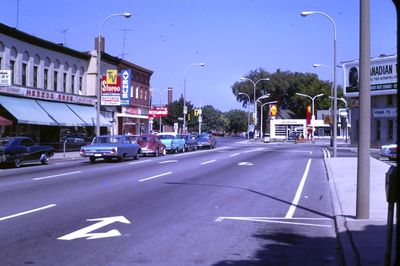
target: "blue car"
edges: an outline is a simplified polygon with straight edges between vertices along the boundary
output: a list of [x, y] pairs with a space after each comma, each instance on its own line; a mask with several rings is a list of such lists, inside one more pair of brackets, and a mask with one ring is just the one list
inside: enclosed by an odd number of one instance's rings
[[203, 134], [199, 134], [196, 139], [197, 141], [198, 148], [204, 148], [213, 149], [216, 147], [217, 143], [216, 139], [215, 138], [212, 134], [204, 133]]
[[173, 153], [184, 152], [185, 152], [185, 139], [180, 135], [176, 133], [172, 132], [167, 132], [169, 133], [163, 132], [165, 133], [159, 133], [157, 134], [160, 140], [166, 147], [167, 152]]
[[123, 161], [128, 158], [138, 159], [141, 152], [141, 146], [136, 143], [137, 136], [122, 135], [104, 135], [95, 137], [90, 145], [85, 146], [81, 147], [80, 152], [81, 157], [89, 157], [90, 163], [95, 163], [96, 159], [102, 158], [107, 161], [110, 161], [115, 158], [120, 161]]

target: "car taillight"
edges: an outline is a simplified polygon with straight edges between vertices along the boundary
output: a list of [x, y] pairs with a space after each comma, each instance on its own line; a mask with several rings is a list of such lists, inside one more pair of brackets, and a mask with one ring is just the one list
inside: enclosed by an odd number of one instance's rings
[[111, 152], [114, 154], [117, 154], [117, 148], [113, 148]]
[[80, 149], [80, 154], [85, 154], [85, 150], [84, 149]]

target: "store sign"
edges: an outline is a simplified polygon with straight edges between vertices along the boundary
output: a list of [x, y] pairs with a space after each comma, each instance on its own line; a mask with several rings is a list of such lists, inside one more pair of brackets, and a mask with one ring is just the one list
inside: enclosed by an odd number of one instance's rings
[[0, 70], [0, 86], [11, 86], [12, 72], [11, 70]]
[[92, 97], [87, 97], [70, 94], [51, 91], [47, 90], [22, 87], [6, 86], [0, 86], [0, 93], [25, 97], [43, 100], [48, 100], [62, 102], [82, 104], [93, 105], [96, 103], [96, 99]]
[[121, 82], [122, 84], [120, 98], [121, 96], [120, 105], [123, 106], [128, 106], [130, 105], [131, 85], [131, 70], [122, 70], [121, 73]]
[[[121, 102], [120, 100], [121, 88], [121, 81], [120, 77], [116, 76], [115, 75], [115, 79], [110, 78], [110, 76], [114, 74], [112, 73], [107, 70], [107, 76], [103, 76], [102, 78], [101, 89], [101, 105], [110, 106], [119, 106]], [[109, 84], [108, 81], [112, 81]]]
[[373, 117], [376, 118], [393, 117], [397, 117], [397, 108], [376, 108], [374, 109], [373, 110]]
[[[382, 95], [395, 94], [397, 90], [397, 56], [387, 56], [385, 57], [375, 58], [370, 60], [370, 76], [371, 92], [371, 96], [378, 95]], [[351, 61], [343, 64], [344, 76], [344, 92], [345, 96], [350, 97], [358, 97], [359, 93], [359, 61]]]
[[163, 117], [168, 115], [168, 108], [164, 107], [158, 107], [156, 108], [152, 108], [149, 112], [149, 117], [158, 118]]

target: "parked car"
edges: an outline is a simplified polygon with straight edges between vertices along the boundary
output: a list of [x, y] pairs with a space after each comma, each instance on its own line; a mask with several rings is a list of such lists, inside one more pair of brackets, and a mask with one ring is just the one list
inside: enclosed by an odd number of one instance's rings
[[215, 138], [212, 134], [204, 133], [203, 134], [199, 134], [196, 139], [198, 144], [197, 143], [198, 148], [205, 148], [214, 149], [216, 146], [217, 142]]
[[160, 154], [166, 155], [166, 147], [160, 140], [157, 135], [153, 134], [144, 134], [137, 137], [137, 144], [141, 146], [141, 153], [144, 155], [150, 154], [156, 157]]
[[193, 151], [197, 150], [197, 141], [196, 136], [194, 136], [187, 134], [182, 134], [181, 136], [185, 141], [185, 151]]
[[389, 144], [387, 145], [382, 145], [380, 151], [380, 155], [384, 157], [386, 157], [390, 160], [396, 160], [397, 156], [397, 152], [398, 148], [397, 149], [397, 144]]
[[89, 157], [90, 163], [95, 163], [96, 159], [101, 158], [105, 159], [107, 161], [111, 161], [114, 157], [120, 161], [124, 161], [126, 159], [131, 157], [136, 160], [138, 159], [141, 152], [141, 146], [136, 143], [136, 136], [124, 135], [104, 135], [95, 137], [90, 145], [85, 146], [81, 147], [80, 152], [81, 157]]
[[172, 132], [165, 132], [163, 133], [159, 133], [157, 134], [160, 140], [166, 147], [167, 152], [176, 153], [185, 151], [185, 141], [179, 134]]
[[16, 168], [20, 167], [23, 162], [39, 162], [44, 165], [48, 163], [49, 158], [54, 155], [54, 148], [51, 146], [42, 146], [34, 143], [34, 141], [29, 137], [8, 137], [0, 139], [0, 162], [3, 164], [13, 164]]

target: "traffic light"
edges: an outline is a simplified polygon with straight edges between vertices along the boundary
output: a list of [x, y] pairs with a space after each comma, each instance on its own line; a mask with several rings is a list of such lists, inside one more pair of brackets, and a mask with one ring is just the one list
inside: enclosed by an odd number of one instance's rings
[[191, 114], [189, 112], [188, 117], [188, 121], [191, 120]]
[[200, 115], [198, 113], [198, 109], [194, 109], [194, 116], [198, 117], [196, 116]]

